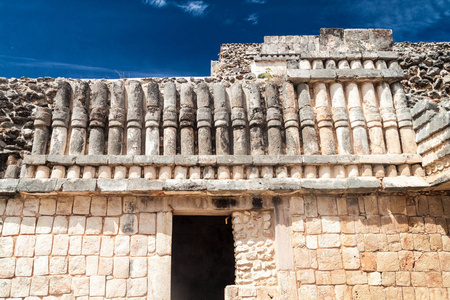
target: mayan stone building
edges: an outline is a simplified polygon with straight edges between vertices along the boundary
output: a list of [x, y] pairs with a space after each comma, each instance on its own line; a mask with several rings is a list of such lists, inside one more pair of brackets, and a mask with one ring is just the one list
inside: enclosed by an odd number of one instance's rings
[[450, 102], [450, 44], [393, 44], [391, 30], [371, 29], [322, 29], [319, 36], [268, 36], [262, 44], [223, 44], [217, 62], [211, 63], [211, 78], [155, 78], [107, 80], [0, 78], [0, 170], [0, 299], [152, 299], [156, 300], [213, 299], [237, 300], [273, 299], [450, 299]]

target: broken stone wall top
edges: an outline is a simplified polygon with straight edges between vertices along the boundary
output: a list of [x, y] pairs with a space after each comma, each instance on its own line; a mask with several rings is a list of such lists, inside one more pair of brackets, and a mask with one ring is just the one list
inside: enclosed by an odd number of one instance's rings
[[265, 36], [261, 54], [265, 55], [282, 54], [299, 54], [302, 52], [320, 51], [341, 52], [376, 51], [382, 51], [391, 50], [393, 42], [392, 35], [392, 30], [382, 29], [349, 29], [327, 28], [321, 28], [319, 36]]

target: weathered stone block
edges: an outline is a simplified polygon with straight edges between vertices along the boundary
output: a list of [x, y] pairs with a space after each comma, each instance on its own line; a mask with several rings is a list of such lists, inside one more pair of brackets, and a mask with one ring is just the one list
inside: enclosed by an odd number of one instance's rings
[[33, 277], [31, 282], [30, 293], [31, 296], [46, 296], [48, 295], [49, 285], [49, 277], [38, 276], [37, 277]]
[[69, 274], [74, 275], [80, 275], [85, 274], [86, 270], [86, 261], [85, 256], [72, 256], [70, 257], [69, 258]]
[[377, 255], [377, 271], [383, 272], [388, 271], [398, 271], [399, 269], [399, 265], [398, 254], [395, 252], [379, 252]]
[[68, 229], [69, 235], [81, 235], [85, 233], [86, 223], [86, 217], [82, 216], [70, 216], [69, 219], [69, 231]]
[[90, 207], [91, 197], [87, 196], [76, 196], [75, 198], [74, 196], [73, 213], [76, 214], [89, 214], [90, 210]]
[[[134, 278], [143, 277], [147, 276], [147, 265], [148, 265], [146, 257], [133, 257], [132, 259], [131, 257], [130, 268], [130, 277]], [[146, 247], [147, 249], [147, 244]]]
[[55, 235], [53, 239], [52, 255], [67, 255], [69, 246], [69, 236], [67, 235]]
[[125, 279], [129, 277], [130, 270], [129, 269], [130, 264], [129, 259], [128, 257], [114, 257], [114, 263], [113, 274], [114, 278], [121, 278]]
[[148, 287], [147, 286], [147, 279], [145, 278], [137, 278], [135, 279], [128, 279], [127, 282], [127, 296], [130, 297], [135, 297], [146, 296]]
[[119, 234], [134, 234], [138, 232], [138, 219], [136, 215], [134, 214], [124, 214], [124, 215], [120, 217], [120, 221]]
[[96, 191], [97, 183], [95, 179], [77, 178], [75, 179], [65, 179], [62, 183], [62, 191], [65, 192], [94, 192]]
[[58, 295], [59, 294], [63, 294], [70, 293], [71, 289], [71, 283], [72, 277], [69, 275], [55, 275], [50, 277], [50, 286], [49, 293]]
[[119, 218], [117, 217], [108, 217], [104, 219], [103, 235], [114, 235], [118, 233], [119, 227]]
[[97, 182], [97, 187], [100, 192], [121, 192], [126, 191], [128, 190], [128, 186], [129, 180], [127, 179], [98, 179]]
[[16, 193], [19, 182], [19, 179], [0, 179], [0, 194], [8, 195]]
[[127, 283], [126, 279], [111, 279], [106, 282], [106, 297], [109, 298], [118, 297], [122, 297], [126, 296], [127, 287]]
[[131, 238], [131, 245], [130, 252], [131, 256], [146, 256], [147, 254], [147, 250], [148, 240], [146, 236], [142, 235], [133, 235]]
[[54, 275], [63, 274], [67, 273], [67, 257], [63, 256], [54, 256], [50, 258], [50, 263], [49, 268], [50, 274]]
[[79, 297], [84, 296], [88, 296], [89, 294], [89, 278], [87, 277], [73, 277], [72, 280], [72, 285], [73, 295]]
[[0, 258], [0, 278], [13, 278], [15, 273], [15, 265], [16, 267], [15, 259], [13, 258]]
[[27, 277], [16, 277], [12, 279], [11, 290], [10, 296], [13, 297], [25, 297], [29, 296], [31, 282], [31, 278]]
[[17, 189], [19, 191], [32, 193], [36, 192], [45, 193], [51, 192], [56, 190], [57, 184], [57, 179], [20, 179]]
[[343, 265], [342, 264], [341, 256], [339, 252], [339, 249], [318, 249], [317, 252], [317, 258], [319, 270], [333, 270], [342, 269]]
[[82, 250], [82, 254], [85, 255], [94, 255], [99, 254], [100, 248], [100, 237], [98, 236], [84, 236], [83, 239]]
[[157, 221], [156, 244], [156, 251], [158, 255], [162, 256], [167, 255], [171, 255], [171, 249], [172, 243], [171, 245], [172, 237], [172, 214], [168, 212], [161, 212], [157, 214]]
[[104, 297], [105, 295], [106, 283], [105, 276], [91, 276], [90, 279], [90, 283], [89, 296], [91, 296]]
[[88, 217], [86, 223], [86, 229], [85, 233], [88, 235], [97, 235], [101, 233], [102, 229], [103, 221], [101, 217]]
[[40, 204], [39, 213], [42, 215], [51, 215], [55, 214], [56, 208], [56, 200], [54, 199], [41, 199]]

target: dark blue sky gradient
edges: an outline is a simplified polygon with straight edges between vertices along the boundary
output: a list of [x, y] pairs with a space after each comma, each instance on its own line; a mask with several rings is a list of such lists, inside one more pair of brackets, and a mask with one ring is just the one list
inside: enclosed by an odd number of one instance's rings
[[108, 78], [164, 76], [208, 76], [210, 71], [210, 60], [217, 60], [221, 43], [239, 43], [262, 42], [264, 35], [318, 35], [321, 27], [360, 28], [393, 28], [395, 41], [450, 41], [450, 0], [389, 0], [367, 1], [345, 0], [339, 1], [233, 0], [175, 0], [113, 0], [107, 1], [85, 0], [0, 0], [0, 77], [37, 77]]

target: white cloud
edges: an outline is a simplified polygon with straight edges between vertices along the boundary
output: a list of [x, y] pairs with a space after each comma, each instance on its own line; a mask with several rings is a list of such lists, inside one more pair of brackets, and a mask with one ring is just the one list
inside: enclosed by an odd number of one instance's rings
[[166, 0], [143, 0], [143, 3], [146, 4], [154, 6], [159, 8], [162, 7], [166, 6], [168, 4]]
[[253, 13], [251, 14], [244, 20], [249, 22], [253, 25], [257, 25], [258, 23], [258, 21], [259, 17], [257, 13]]
[[183, 11], [190, 14], [194, 16], [200, 16], [206, 13], [206, 10], [209, 6], [209, 4], [205, 3], [202, 1], [191, 1], [184, 4], [178, 5]]
[[266, 0], [246, 0], [247, 3], [262, 4], [264, 4], [268, 1]]

